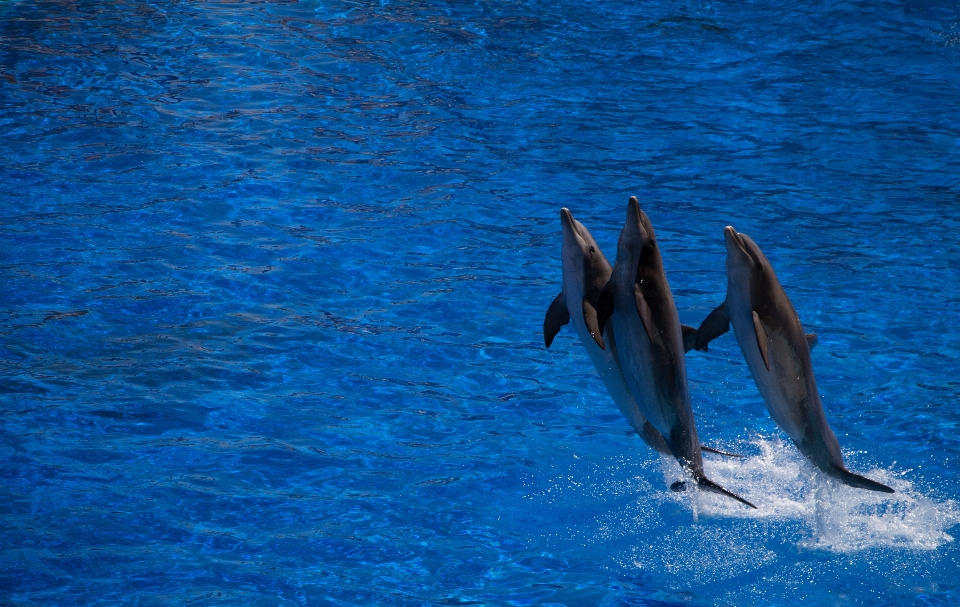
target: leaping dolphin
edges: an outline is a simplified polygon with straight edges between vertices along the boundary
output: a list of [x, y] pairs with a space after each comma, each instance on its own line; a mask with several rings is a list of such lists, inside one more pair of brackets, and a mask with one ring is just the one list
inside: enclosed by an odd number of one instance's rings
[[598, 324], [596, 306], [602, 289], [610, 278], [611, 266], [587, 228], [574, 218], [568, 209], [562, 208], [560, 214], [563, 234], [562, 257], [562, 289], [548, 308], [543, 325], [545, 345], [549, 348], [560, 328], [571, 320], [599, 375], [618, 408], [633, 428], [649, 446], [662, 453], [669, 454], [669, 449], [662, 435], [646, 419], [624, 383], [617, 352], [616, 341], [609, 330], [605, 341]]
[[785, 431], [803, 455], [822, 471], [848, 485], [869, 490], [894, 493], [892, 488], [849, 471], [844, 465], [838, 440], [827, 422], [813, 373], [810, 349], [816, 342], [816, 335], [805, 335], [798, 316], [765, 255], [750, 237], [727, 225], [724, 231], [727, 254], [726, 264], [728, 283], [726, 299], [701, 324], [696, 339], [696, 349], [705, 350], [709, 341], [728, 331], [732, 321], [736, 338], [760, 392], [774, 421]]
[[[597, 326], [604, 327], [612, 315], [612, 330], [604, 334], [616, 339], [623, 377], [641, 412], [663, 436], [672, 454], [692, 475], [700, 488], [730, 497], [753, 508], [753, 504], [708, 479], [704, 473], [702, 455], [687, 385], [683, 331], [665, 273], [652, 224], [640, 207], [636, 197], [630, 197], [626, 222], [619, 237], [616, 262], [609, 280], [600, 295], [597, 310]], [[598, 344], [603, 343], [598, 334], [593, 337]], [[684, 484], [676, 483], [671, 488], [678, 490]]]

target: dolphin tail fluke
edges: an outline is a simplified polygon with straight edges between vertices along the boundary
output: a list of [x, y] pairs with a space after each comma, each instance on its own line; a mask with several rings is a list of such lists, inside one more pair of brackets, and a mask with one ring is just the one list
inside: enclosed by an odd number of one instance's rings
[[698, 488], [729, 497], [746, 505], [754, 509], [758, 509], [755, 505], [712, 481], [704, 476], [697, 479]]
[[550, 305], [546, 314], [543, 325], [543, 329], [545, 346], [549, 348], [561, 327], [570, 321], [569, 312], [562, 292], [556, 296], [556, 297]]
[[701, 444], [701, 451], [703, 451], [729, 457], [741, 458], [745, 457], [743, 455], [727, 452], [717, 449], [712, 448]]
[[695, 349], [703, 351], [707, 351], [709, 342], [730, 330], [730, 321], [727, 310], [726, 301], [714, 309], [701, 324], [697, 332], [695, 342]]
[[895, 490], [883, 484], [852, 472], [848, 470], [840, 468], [831, 472], [831, 476], [833, 476], [845, 484], [852, 487], [887, 493], [895, 493]]

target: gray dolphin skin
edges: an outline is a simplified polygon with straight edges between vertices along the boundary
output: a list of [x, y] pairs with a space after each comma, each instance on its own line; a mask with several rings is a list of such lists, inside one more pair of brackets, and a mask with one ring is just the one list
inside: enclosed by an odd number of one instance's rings
[[728, 283], [726, 299], [703, 321], [696, 338], [696, 349], [706, 350], [708, 342], [728, 331], [731, 323], [738, 343], [773, 420], [784, 430], [804, 456], [823, 472], [850, 486], [893, 494], [892, 488], [847, 470], [843, 462], [839, 442], [827, 422], [813, 373], [810, 349], [816, 342], [816, 335], [805, 335], [798, 316], [765, 255], [750, 237], [727, 225], [724, 231], [727, 254], [726, 264]]
[[587, 228], [574, 218], [568, 209], [562, 208], [560, 214], [563, 233], [562, 258], [563, 278], [562, 289], [548, 309], [543, 325], [545, 345], [549, 348], [561, 327], [571, 320], [599, 375], [618, 408], [633, 428], [649, 446], [664, 454], [671, 454], [664, 438], [646, 419], [624, 383], [617, 352], [616, 342], [612, 332], [608, 330], [606, 341], [602, 337], [602, 332], [597, 324], [596, 305], [601, 293], [611, 274], [611, 266]]
[[[604, 334], [615, 338], [624, 379], [641, 412], [664, 437], [671, 452], [681, 465], [689, 471], [700, 488], [727, 496], [753, 508], [753, 504], [718, 485], [706, 477], [686, 377], [684, 340], [680, 321], [665, 273], [653, 226], [634, 196], [628, 202], [627, 219], [619, 237], [616, 262], [609, 280], [601, 293], [597, 308], [599, 326], [604, 326], [612, 316], [612, 331]], [[673, 489], [678, 490], [684, 485], [675, 482]]]

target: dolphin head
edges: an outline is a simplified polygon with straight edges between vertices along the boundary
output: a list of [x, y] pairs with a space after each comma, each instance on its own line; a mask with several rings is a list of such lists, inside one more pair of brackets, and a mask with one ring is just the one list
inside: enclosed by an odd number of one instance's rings
[[744, 233], [739, 233], [731, 226], [725, 226], [724, 231], [724, 237], [727, 250], [727, 262], [728, 270], [738, 270], [750, 273], [763, 270], [765, 257], [752, 239]]
[[[578, 332], [584, 326], [600, 349], [607, 349], [602, 337], [604, 323], [599, 323], [597, 305], [603, 289], [611, 277], [612, 268], [588, 230], [582, 224], [575, 220], [568, 209], [564, 208], [560, 210], [563, 233], [562, 264], [563, 264], [564, 288], [570, 312], [579, 315], [570, 308], [579, 303], [583, 326], [579, 325]], [[579, 302], [574, 302], [571, 298], [579, 298]]]
[[631, 196], [628, 203], [626, 220], [618, 241], [618, 259], [628, 260], [629, 265], [634, 266], [639, 260], [641, 254], [645, 248], [656, 247], [656, 242], [654, 232], [648, 217], [640, 208], [636, 197]]
[[563, 235], [562, 256], [565, 264], [571, 264], [570, 268], [577, 268], [581, 271], [590, 270], [592, 274], [605, 274], [609, 277], [609, 264], [596, 242], [585, 226], [575, 219], [567, 208], [561, 208], [560, 215]]
[[723, 230], [728, 254], [726, 262], [728, 278], [728, 284], [751, 284], [757, 281], [773, 284], [779, 284], [771, 265], [757, 244], [746, 234], [737, 232], [732, 226], [728, 226]]

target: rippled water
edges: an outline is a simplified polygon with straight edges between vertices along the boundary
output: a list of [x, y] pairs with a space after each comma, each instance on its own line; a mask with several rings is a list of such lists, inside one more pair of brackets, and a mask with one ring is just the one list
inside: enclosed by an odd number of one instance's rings
[[[954, 2], [428, 2], [56, 2], [0, 1], [0, 269], [5, 287], [0, 296], [0, 474], [0, 602], [11, 604], [455, 605], [459, 604], [932, 605], [959, 603], [960, 321], [960, 12]], [[701, 439], [746, 454], [744, 461], [707, 456], [707, 474], [761, 506], [755, 513], [710, 495], [668, 492], [679, 472], [629, 432], [569, 326], [544, 350], [540, 322], [560, 283], [558, 208], [568, 205], [612, 258], [628, 195], [637, 195], [656, 227], [682, 321], [697, 325], [725, 295], [723, 225], [752, 235], [770, 258], [808, 330], [821, 335], [813, 359], [825, 407], [851, 469], [895, 486], [894, 497], [852, 490], [819, 478], [770, 420], [731, 335], [687, 359]]]

